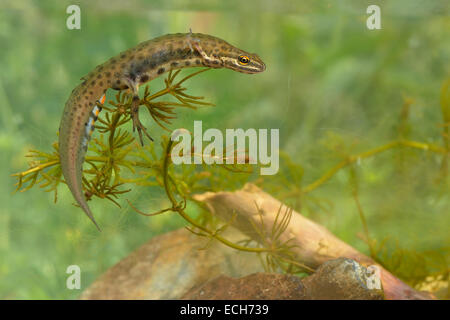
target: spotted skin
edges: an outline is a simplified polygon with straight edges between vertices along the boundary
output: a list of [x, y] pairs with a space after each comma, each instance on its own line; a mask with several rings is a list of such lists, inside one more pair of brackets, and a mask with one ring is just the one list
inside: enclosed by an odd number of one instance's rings
[[169, 71], [182, 68], [195, 67], [226, 68], [244, 73], [257, 73], [265, 70], [265, 65], [257, 55], [243, 51], [216, 37], [198, 33], [180, 33], [167, 35], [143, 42], [136, 46], [123, 52], [100, 65], [87, 75], [81, 78], [82, 82], [72, 92], [66, 103], [60, 124], [59, 145], [60, 163], [65, 180], [76, 201], [96, 226], [100, 230], [86, 201], [82, 186], [82, 169], [85, 155], [95, 122], [101, 109], [96, 102], [104, 103], [106, 90], [110, 88], [117, 90], [130, 89], [134, 96], [132, 108], [133, 130], [137, 129], [143, 145], [142, 132], [151, 139], [146, 130], [139, 120], [138, 112], [139, 104], [138, 90], [139, 86]]

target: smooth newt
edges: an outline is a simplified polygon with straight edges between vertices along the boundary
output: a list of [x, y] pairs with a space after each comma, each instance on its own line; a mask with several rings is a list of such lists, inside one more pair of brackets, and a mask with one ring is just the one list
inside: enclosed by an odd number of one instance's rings
[[94, 128], [94, 124], [101, 109], [96, 102], [104, 103], [106, 90], [110, 88], [117, 90], [130, 89], [133, 94], [133, 100], [131, 111], [133, 126], [133, 131], [138, 130], [140, 141], [143, 145], [142, 132], [151, 139], [145, 128], [139, 120], [138, 112], [139, 102], [138, 89], [140, 85], [158, 77], [162, 74], [171, 70], [190, 67], [228, 68], [243, 73], [256, 73], [264, 71], [266, 67], [258, 55], [246, 52], [229, 44], [223, 40], [213, 36], [197, 33], [177, 33], [163, 36], [143, 42], [136, 46], [123, 52], [97, 67], [86, 76], [80, 79], [84, 81], [74, 89], [66, 103], [60, 124], [59, 145], [60, 162], [64, 178], [76, 201], [96, 226], [100, 230], [86, 201], [82, 186], [82, 169], [87, 146]]

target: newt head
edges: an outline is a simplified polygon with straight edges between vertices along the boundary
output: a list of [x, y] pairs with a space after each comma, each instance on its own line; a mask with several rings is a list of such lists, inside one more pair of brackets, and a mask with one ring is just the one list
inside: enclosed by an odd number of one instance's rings
[[[221, 66], [229, 69], [243, 73], [251, 74], [258, 73], [265, 71], [266, 67], [265, 63], [262, 60], [256, 53], [249, 53], [237, 48], [233, 50], [220, 53], [216, 59], [220, 61]], [[216, 67], [218, 66], [211, 65], [211, 67]], [[217, 65], [217, 61], [215, 64]]]
[[[249, 53], [228, 43], [223, 40], [213, 37], [200, 34], [193, 34], [189, 38], [190, 42], [188, 43], [190, 48], [195, 48], [203, 58], [203, 65], [214, 68], [226, 68], [243, 73], [253, 74], [254, 73], [259, 73], [265, 71], [266, 67], [265, 63], [262, 60], [256, 53]], [[211, 41], [212, 38], [216, 41]]]
[[265, 63], [261, 59], [257, 54], [253, 53], [248, 53], [239, 49], [228, 52], [220, 59], [224, 62], [224, 67], [243, 73], [247, 73], [251, 74], [265, 71], [266, 67]]

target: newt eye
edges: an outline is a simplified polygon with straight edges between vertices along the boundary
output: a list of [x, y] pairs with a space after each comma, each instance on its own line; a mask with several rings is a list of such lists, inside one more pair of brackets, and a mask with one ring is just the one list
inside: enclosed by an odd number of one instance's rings
[[243, 55], [242, 55], [238, 57], [238, 60], [241, 65], [247, 65], [250, 61], [250, 60], [247, 56]]

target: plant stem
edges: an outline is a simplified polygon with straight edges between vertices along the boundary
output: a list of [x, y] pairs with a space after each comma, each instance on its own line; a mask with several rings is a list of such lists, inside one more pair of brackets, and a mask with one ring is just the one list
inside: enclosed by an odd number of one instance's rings
[[171, 149], [172, 149], [173, 141], [169, 140], [167, 145], [166, 152], [163, 164], [163, 175], [164, 185], [165, 191], [168, 197], [172, 204], [171, 210], [178, 213], [185, 220], [195, 227], [204, 232], [226, 245], [230, 247], [241, 251], [252, 252], [259, 252], [259, 253], [272, 251], [270, 249], [262, 248], [252, 248], [236, 244], [222, 237], [215, 232], [208, 229], [197, 223], [197, 222], [184, 212], [183, 208], [177, 202], [175, 198], [170, 189], [169, 182], [169, 175], [168, 171]]

